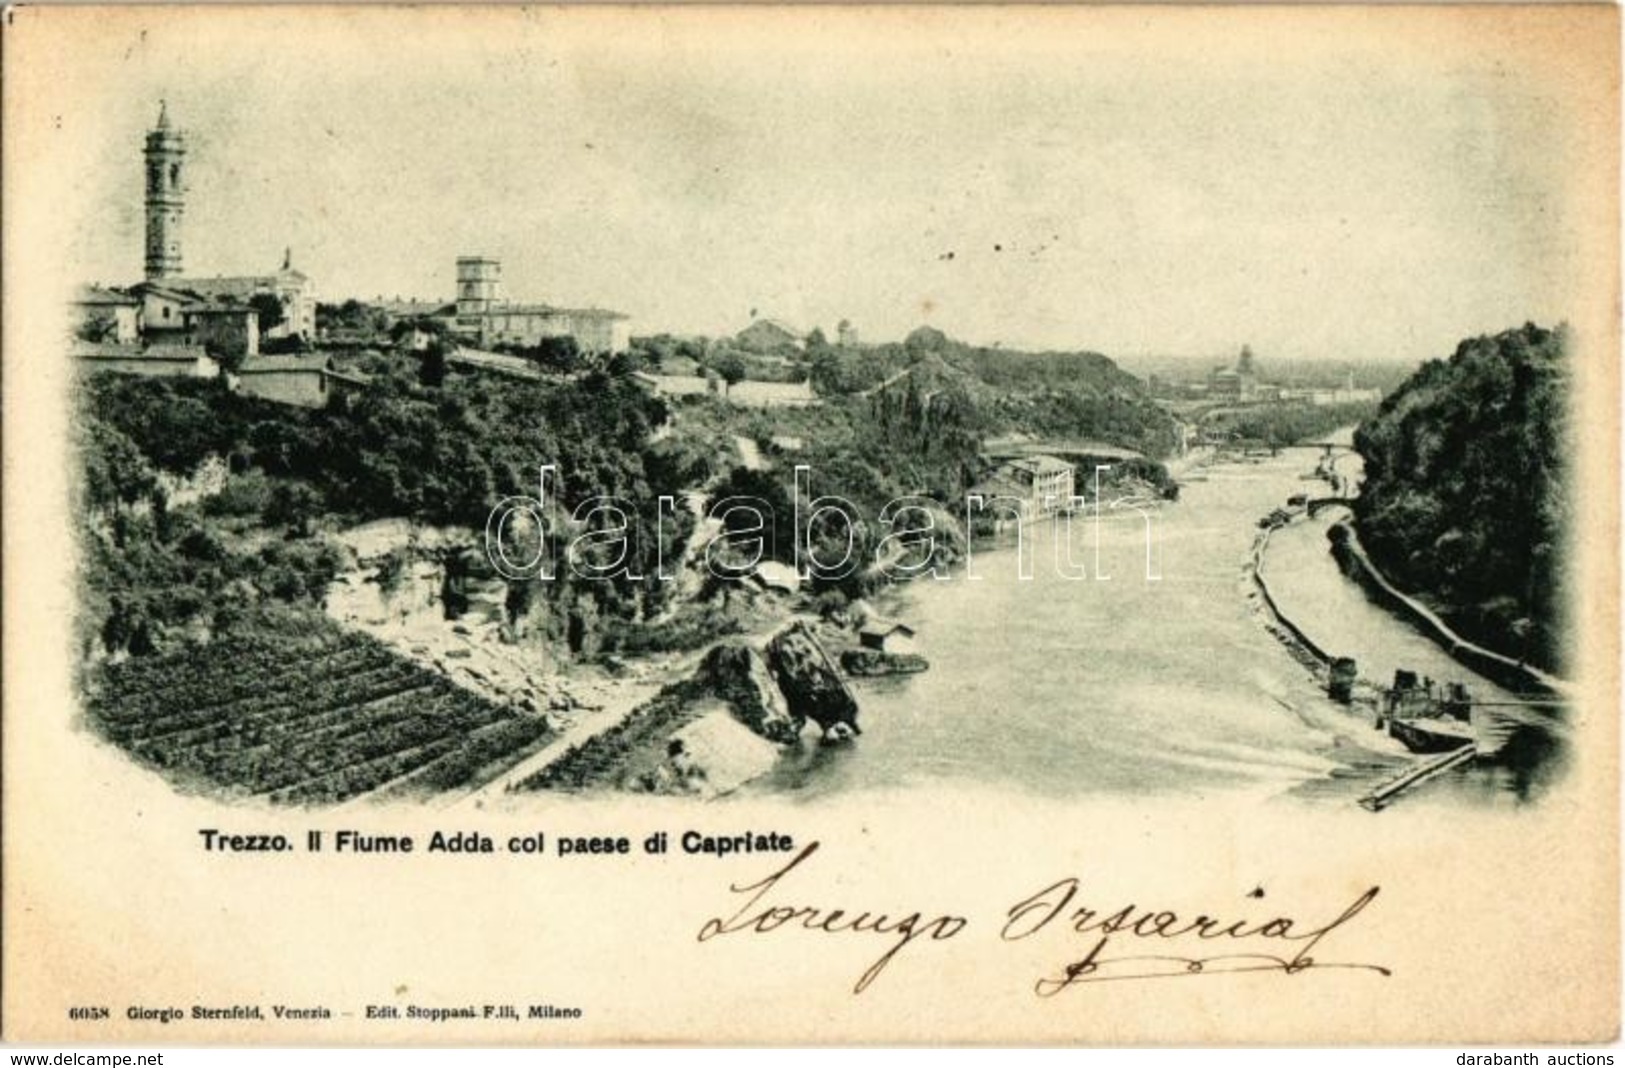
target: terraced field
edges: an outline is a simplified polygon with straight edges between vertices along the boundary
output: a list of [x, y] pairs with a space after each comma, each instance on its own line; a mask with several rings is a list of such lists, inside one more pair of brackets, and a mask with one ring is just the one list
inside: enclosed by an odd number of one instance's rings
[[706, 692], [689, 679], [667, 687], [619, 723], [570, 748], [545, 768], [513, 787], [519, 791], [563, 790], [568, 791], [609, 788], [637, 789], [638, 773], [665, 758], [664, 746], [669, 736], [706, 710], [698, 701]]
[[429, 794], [474, 784], [517, 762], [553, 736], [547, 720], [495, 705], [398, 656], [372, 638], [313, 623], [312, 633], [294, 640], [258, 639], [219, 642], [186, 654], [132, 660], [103, 668], [88, 688], [87, 713], [99, 731], [148, 766], [162, 769], [176, 784], [226, 795], [261, 797], [277, 803], [329, 804], [387, 788], [389, 795]]

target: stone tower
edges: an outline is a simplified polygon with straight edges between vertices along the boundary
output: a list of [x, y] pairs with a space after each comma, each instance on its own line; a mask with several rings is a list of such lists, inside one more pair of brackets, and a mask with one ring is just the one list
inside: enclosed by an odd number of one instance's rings
[[184, 160], [186, 149], [184, 135], [170, 127], [166, 104], [161, 103], [157, 126], [147, 133], [144, 152], [146, 168], [145, 219], [146, 224], [145, 277], [149, 280], [160, 280], [182, 272], [181, 233], [185, 187]]
[[457, 287], [456, 300], [456, 311], [459, 316], [473, 316], [483, 314], [491, 310], [501, 300], [501, 270], [500, 261], [482, 256], [457, 257], [456, 266]]

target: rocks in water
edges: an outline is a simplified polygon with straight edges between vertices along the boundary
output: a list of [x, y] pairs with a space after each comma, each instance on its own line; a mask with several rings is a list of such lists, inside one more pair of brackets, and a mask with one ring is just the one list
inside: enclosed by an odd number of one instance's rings
[[837, 724], [843, 724], [855, 734], [861, 732], [857, 725], [857, 702], [807, 623], [799, 621], [772, 637], [767, 648], [767, 660], [773, 676], [785, 698], [791, 715], [813, 720], [827, 733]]
[[780, 744], [796, 742], [806, 717], [793, 715], [786, 700], [765, 659], [757, 650], [738, 643], [724, 643], [713, 648], [702, 663], [701, 674], [709, 689], [728, 703], [735, 717], [759, 736]]
[[872, 677], [923, 672], [929, 668], [929, 663], [924, 656], [912, 653], [891, 653], [870, 649], [848, 649], [841, 654], [841, 666], [849, 676]]
[[821, 740], [823, 744], [836, 745], [851, 741], [855, 737], [856, 731], [854, 726], [850, 726], [846, 723], [840, 722], [833, 725], [826, 729]]
[[737, 719], [762, 738], [782, 745], [796, 742], [807, 719], [815, 721], [827, 737], [838, 727], [838, 735], [849, 738], [860, 732], [857, 723], [858, 704], [807, 622], [797, 622], [771, 638], [765, 654], [737, 641], [716, 645], [703, 661], [697, 677], [707, 690], [726, 701]]

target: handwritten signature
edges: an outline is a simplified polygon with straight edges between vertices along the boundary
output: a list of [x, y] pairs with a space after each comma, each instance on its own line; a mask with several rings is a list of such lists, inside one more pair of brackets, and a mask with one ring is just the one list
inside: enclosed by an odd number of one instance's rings
[[[1261, 972], [1295, 975], [1314, 970], [1353, 970], [1388, 976], [1391, 970], [1375, 963], [1324, 960], [1314, 955], [1331, 934], [1348, 925], [1378, 897], [1380, 887], [1370, 887], [1331, 921], [1315, 924], [1282, 914], [1266, 920], [1221, 918], [1202, 913], [1189, 918], [1170, 910], [1155, 910], [1130, 904], [1109, 913], [1077, 903], [1082, 881], [1067, 876], [1022, 899], [1008, 909], [998, 935], [1003, 942], [1021, 942], [1047, 931], [1087, 936], [1087, 952], [1036, 980], [1033, 993], [1045, 999], [1075, 987], [1098, 982], [1222, 976]], [[777, 903], [784, 881], [820, 849], [816, 840], [766, 877], [753, 882], [731, 884], [728, 891], [745, 899], [729, 916], [706, 919], [697, 935], [699, 943], [732, 934], [762, 935], [781, 930], [887, 939], [885, 949], [858, 977], [852, 992], [861, 995], [907, 947], [954, 940], [972, 925], [967, 916], [908, 908], [883, 912], [839, 906]], [[1144, 945], [1148, 939], [1171, 952], [1121, 953], [1118, 947]], [[1208, 944], [1226, 951], [1194, 953], [1189, 947]]]
[[746, 885], [730, 885], [731, 893], [752, 895], [729, 919], [711, 918], [703, 924], [696, 940], [704, 942], [721, 935], [744, 932], [767, 933], [792, 924], [801, 929], [827, 934], [865, 934], [894, 938], [890, 947], [861, 974], [852, 992], [860, 995], [899, 953], [918, 937], [943, 942], [960, 934], [969, 922], [964, 916], [940, 915], [927, 920], [919, 910], [895, 917], [865, 910], [854, 913], [850, 909], [812, 906], [758, 906], [781, 880], [818, 850], [820, 844], [814, 840], [783, 867], [762, 880]]
[[[1311, 954], [1334, 931], [1348, 924], [1378, 897], [1380, 887], [1370, 887], [1332, 921], [1312, 927], [1295, 917], [1279, 916], [1263, 921], [1242, 919], [1229, 922], [1203, 913], [1188, 919], [1173, 911], [1144, 909], [1131, 904], [1108, 914], [1085, 906], [1072, 907], [1081, 886], [1079, 879], [1068, 876], [1010, 907], [1000, 937], [1007, 942], [1023, 941], [1052, 926], [1094, 938], [1088, 953], [1035, 983], [1034, 990], [1039, 997], [1051, 997], [1075, 985], [1096, 982], [1224, 975], [1275, 970], [1291, 976], [1315, 969], [1364, 970], [1388, 977], [1390, 970], [1378, 964], [1347, 961], [1322, 961]], [[1249, 948], [1262, 942], [1278, 941], [1287, 944], [1279, 953], [1251, 952], [1187, 955], [1157, 953], [1110, 955], [1120, 937], [1171, 943], [1194, 938], [1200, 942], [1247, 943]]]

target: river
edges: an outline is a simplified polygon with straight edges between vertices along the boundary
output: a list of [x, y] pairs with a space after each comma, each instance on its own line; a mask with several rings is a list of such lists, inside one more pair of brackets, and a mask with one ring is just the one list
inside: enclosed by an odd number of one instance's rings
[[[1269, 459], [1213, 465], [1183, 486], [1179, 501], [1162, 506], [1153, 522], [1152, 579], [1147, 578], [1146, 521], [1136, 516], [1037, 524], [1023, 531], [1024, 545], [981, 550], [945, 578], [914, 581], [883, 607], [918, 630], [917, 645], [933, 667], [919, 676], [857, 682], [863, 734], [853, 745], [804, 747], [756, 789], [805, 797], [964, 782], [1019, 788], [1045, 795], [1284, 795], [1349, 803], [1412, 758], [1362, 716], [1328, 700], [1314, 679], [1267, 630], [1243, 568], [1261, 517], [1296, 492], [1324, 493], [1324, 483], [1303, 481], [1317, 454], [1293, 448]], [[1397, 665], [1468, 683], [1475, 695], [1500, 694], [1365, 596], [1334, 564], [1323, 532], [1335, 516], [1324, 513], [1275, 534], [1265, 570], [1278, 599], [1316, 609], [1301, 625], [1322, 644], [1360, 659], [1363, 676], [1377, 680]], [[1513, 739], [1511, 767], [1487, 762], [1407, 794], [1405, 804], [1513, 801], [1539, 792], [1552, 765], [1550, 735], [1535, 739]], [[1052, 561], [1067, 541], [1089, 577], [1064, 579]], [[1022, 578], [1017, 555], [1030, 561], [1030, 578]]]

